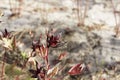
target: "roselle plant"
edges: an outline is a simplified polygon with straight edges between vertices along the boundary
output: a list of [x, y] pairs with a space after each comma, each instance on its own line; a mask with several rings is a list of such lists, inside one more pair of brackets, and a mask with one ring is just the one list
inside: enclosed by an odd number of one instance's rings
[[[53, 31], [52, 30], [47, 32], [46, 33], [46, 44], [42, 44], [41, 41], [41, 35], [39, 40], [33, 40], [32, 45], [32, 51], [29, 57], [25, 52], [21, 51], [20, 52], [19, 45], [20, 45], [16, 39], [15, 35], [14, 35], [10, 32], [7, 31], [7, 29], [3, 30], [5, 31], [1, 31], [2, 34], [0, 36], [0, 43], [4, 49], [4, 53], [2, 57], [3, 57], [3, 64], [2, 68], [1, 79], [4, 77], [4, 73], [9, 76], [10, 75], [8, 74], [13, 75], [9, 73], [12, 72], [14, 72], [14, 67], [17, 66], [21, 67], [21, 69], [25, 68], [28, 61], [29, 64], [30, 62], [30, 66], [29, 72], [33, 74], [32, 75], [31, 77], [36, 78], [38, 78], [38, 80], [49, 80], [58, 73], [59, 69], [60, 69], [59, 64], [60, 66], [60, 61], [59, 62], [59, 63], [52, 67], [51, 66], [49, 62], [49, 49], [50, 47], [54, 47], [54, 48], [58, 46], [60, 43], [60, 39], [59, 35], [55, 35]], [[62, 53], [59, 57], [58, 55], [58, 60], [61, 60], [63, 60], [61, 59], [65, 56], [65, 52], [64, 54]], [[37, 56], [39, 56], [39, 58], [44, 62], [42, 63], [39, 61], [35, 60], [36, 55]], [[8, 65], [5, 69], [5, 63], [8, 63], [12, 65], [9, 68]], [[31, 69], [31, 66], [35, 66], [34, 65], [36, 66], [35, 69]], [[18, 79], [19, 77], [20, 76], [15, 77]], [[9, 70], [10, 68], [10, 72]], [[15, 73], [14, 75], [16, 75]]]
[[[66, 53], [61, 53], [58, 57], [57, 59], [60, 61], [57, 63], [52, 67], [51, 68], [51, 64], [49, 62], [49, 51], [50, 47], [54, 48], [58, 48], [57, 47], [60, 43], [61, 41], [59, 33], [58, 35], [56, 35], [54, 30], [52, 28], [51, 30], [46, 32], [46, 44], [42, 44], [41, 41], [41, 35], [39, 39], [40, 40], [33, 40], [32, 45], [32, 51], [31, 56], [30, 56], [28, 61], [30, 64], [31, 65], [35, 65], [35, 69], [31, 69], [29, 70], [32, 75], [31, 77], [36, 78], [39, 80], [52, 80], [53, 77], [58, 74], [59, 70], [60, 70], [60, 66], [59, 66], [61, 61], [59, 60], [62, 60], [63, 57], [65, 57]], [[43, 62], [42, 64], [40, 61], [35, 60], [34, 56], [35, 58], [35, 56], [39, 56], [39, 58], [41, 58]]]
[[[19, 79], [19, 75], [22, 75], [24, 73], [24, 69], [28, 70], [30, 74], [31, 75], [27, 74], [32, 78], [37, 78], [39, 80], [53, 80], [55, 76], [56, 75], [62, 70], [64, 66], [61, 66], [63, 58], [66, 57], [67, 53], [65, 52], [62, 53], [57, 56], [57, 59], [56, 56], [53, 63], [50, 62], [49, 55], [49, 50], [52, 48], [56, 48], [60, 46], [62, 42], [61, 35], [62, 34], [56, 34], [56, 31], [52, 29], [46, 32], [45, 36], [46, 43], [43, 44], [41, 41], [42, 41], [42, 36], [44, 35], [40, 35], [39, 39], [37, 40], [33, 39], [34, 37], [35, 39], [35, 34], [32, 36], [33, 38], [31, 51], [30, 54], [24, 52], [19, 49], [19, 46], [20, 44], [16, 36], [10, 32], [6, 31], [8, 30], [6, 29], [0, 33], [3, 33], [0, 36], [0, 43], [4, 49], [3, 58], [3, 65], [2, 67], [1, 80], [4, 76], [4, 74], [11, 77], [11, 79], [15, 79], [14, 78], [18, 80]], [[84, 70], [85, 68], [85, 64], [83, 63], [79, 63], [72, 67], [71, 68], [68, 72], [69, 75], [73, 75], [72, 76], [81, 74]], [[21, 68], [21, 72], [17, 70], [18, 73], [15, 72], [16, 70], [15, 66], [17, 66]], [[5, 63], [9, 63], [11, 65], [10, 67], [6, 66], [5, 68]]]

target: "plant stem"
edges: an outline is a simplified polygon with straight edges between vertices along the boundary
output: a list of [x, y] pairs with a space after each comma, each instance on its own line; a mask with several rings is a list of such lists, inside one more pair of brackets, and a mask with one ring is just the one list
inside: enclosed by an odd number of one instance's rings
[[2, 65], [1, 70], [1, 79], [3, 80], [4, 75], [4, 71], [5, 63], [5, 52], [4, 52]]

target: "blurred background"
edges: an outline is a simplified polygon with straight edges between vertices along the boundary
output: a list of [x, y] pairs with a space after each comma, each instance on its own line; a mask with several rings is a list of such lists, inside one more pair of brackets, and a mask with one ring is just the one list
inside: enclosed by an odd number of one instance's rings
[[[10, 27], [14, 29], [14, 27], [17, 28], [21, 27], [21, 28], [26, 26], [26, 28], [32, 28], [42, 26], [47, 23], [48, 24], [59, 24], [59, 26], [76, 26], [83, 25], [83, 24], [87, 26], [93, 26], [96, 24], [103, 25], [111, 27], [112, 25], [112, 27], [116, 25], [116, 21], [117, 21], [117, 24], [119, 24], [119, 17], [120, 5], [120, 1], [118, 0], [1, 0], [0, 3], [0, 8], [4, 15], [1, 19], [3, 23], [0, 24], [2, 26], [6, 27]], [[116, 15], [117, 20], [115, 20], [115, 16]], [[114, 12], [115, 14], [114, 16]]]

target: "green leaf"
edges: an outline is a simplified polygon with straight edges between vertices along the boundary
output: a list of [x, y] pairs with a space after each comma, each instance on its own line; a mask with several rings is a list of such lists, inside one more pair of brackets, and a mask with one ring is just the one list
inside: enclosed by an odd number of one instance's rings
[[22, 55], [23, 59], [26, 59], [27, 58], [27, 54], [25, 52], [21, 52], [21, 57]]

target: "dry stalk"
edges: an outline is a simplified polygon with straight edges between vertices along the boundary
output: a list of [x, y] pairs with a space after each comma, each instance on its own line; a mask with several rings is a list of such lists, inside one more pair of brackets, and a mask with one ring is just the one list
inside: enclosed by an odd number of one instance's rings
[[82, 9], [81, 5], [82, 1], [81, 0], [77, 0], [77, 14], [78, 22], [78, 26], [84, 26], [85, 19], [89, 5], [89, 0], [86, 0], [86, 3], [84, 8], [84, 12], [82, 14]]
[[116, 32], [115, 36], [118, 37], [119, 33], [119, 27], [117, 21], [117, 15], [116, 10], [114, 5], [113, 0], [110, 0], [112, 5], [114, 17], [115, 19], [115, 25], [116, 23], [115, 30], [115, 34]]

